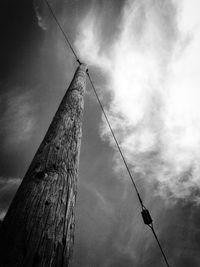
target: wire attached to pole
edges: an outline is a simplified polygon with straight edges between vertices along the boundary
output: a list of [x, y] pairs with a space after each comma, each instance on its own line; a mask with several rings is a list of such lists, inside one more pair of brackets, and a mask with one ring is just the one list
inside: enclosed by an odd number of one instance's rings
[[150, 214], [148, 210], [144, 205], [141, 198], [138, 190], [131, 173], [125, 158], [119, 144], [117, 139], [115, 135], [106, 113], [100, 99], [98, 95], [95, 87], [91, 79], [88, 68], [87, 70], [87, 74], [92, 87], [98, 101], [100, 107], [103, 113], [110, 130], [117, 147], [119, 152], [121, 156], [128, 173], [136, 192], [140, 203], [142, 208], [142, 212], [141, 212], [144, 223], [150, 227], [160, 249], [167, 267], [170, 267], [165, 254], [160, 243], [158, 238], [155, 232], [153, 225], [153, 221]]

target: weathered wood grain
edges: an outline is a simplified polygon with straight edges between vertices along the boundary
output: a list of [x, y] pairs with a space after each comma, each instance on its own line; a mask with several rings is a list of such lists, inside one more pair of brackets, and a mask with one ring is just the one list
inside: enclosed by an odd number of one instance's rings
[[84, 104], [83, 98], [86, 85], [86, 67], [83, 63], [78, 68], [70, 85], [59, 107], [47, 132], [16, 194], [1, 226], [0, 233], [0, 266], [6, 267], [15, 266], [24, 266], [55, 267], [69, 266], [73, 248], [75, 221], [74, 212], [77, 189], [77, 179], [82, 131], [81, 127]]

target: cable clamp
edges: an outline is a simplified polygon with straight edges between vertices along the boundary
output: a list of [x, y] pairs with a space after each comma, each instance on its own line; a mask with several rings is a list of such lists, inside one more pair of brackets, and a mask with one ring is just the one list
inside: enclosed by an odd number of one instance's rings
[[145, 207], [143, 207], [141, 212], [144, 223], [145, 224], [149, 226], [152, 226], [152, 223], [153, 221], [149, 212]]

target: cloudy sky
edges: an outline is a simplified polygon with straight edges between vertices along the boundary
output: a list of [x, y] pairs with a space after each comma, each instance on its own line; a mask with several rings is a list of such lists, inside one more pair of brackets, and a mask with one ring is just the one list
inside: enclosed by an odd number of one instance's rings
[[[183, 267], [199, 267], [200, 231], [200, 71], [200, 4], [197, 0], [48, 0], [74, 46], [81, 60], [89, 65], [90, 72], [106, 110], [144, 202], [151, 212], [157, 233], [169, 260], [170, 266]], [[77, 65], [44, 2], [40, 0], [1, 0], [0, 7], [1, 32], [0, 53], [1, 63], [0, 86], [0, 219], [3, 219], [10, 202], [24, 175], [72, 78]], [[76, 210], [76, 225], [74, 257], [71, 267], [146, 267], [160, 267], [165, 265], [151, 232], [142, 222], [138, 200], [88, 81], [85, 99], [85, 109], [83, 125], [83, 134], [78, 185], [78, 194]]]

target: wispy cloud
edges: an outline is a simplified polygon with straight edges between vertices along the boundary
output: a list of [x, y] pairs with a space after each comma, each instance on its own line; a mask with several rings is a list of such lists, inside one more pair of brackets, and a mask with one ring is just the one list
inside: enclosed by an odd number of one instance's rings
[[[90, 64], [99, 67], [105, 71], [109, 77], [109, 84], [106, 89], [111, 92], [112, 98], [107, 111], [115, 131], [128, 160], [133, 166], [133, 172], [148, 180], [156, 181], [157, 185], [157, 194], [172, 199], [181, 199], [187, 197], [191, 200], [198, 202], [200, 198], [198, 192], [200, 188], [199, 165], [200, 155], [199, 151], [200, 141], [200, 112], [199, 107], [200, 97], [198, 88], [200, 84], [199, 71], [200, 19], [196, 12], [199, 8], [199, 1], [180, 1], [127, 1], [123, 11], [122, 21], [118, 37], [113, 39], [113, 43], [102, 50], [101, 43], [101, 25], [98, 14], [90, 11], [80, 24], [80, 33], [77, 38], [76, 45], [82, 58]], [[112, 143], [107, 127], [103, 122], [102, 133]]]
[[32, 93], [31, 91], [21, 93], [19, 88], [14, 90], [1, 96], [3, 100], [4, 104], [4, 109], [0, 119], [1, 128], [1, 132], [4, 138], [4, 142], [5, 146], [8, 145], [13, 145], [18, 144], [27, 140], [31, 138], [36, 121], [34, 114], [37, 105], [33, 104]]
[[44, 19], [40, 13], [39, 8], [36, 4], [36, 2], [34, 5], [36, 17], [37, 19], [38, 25], [42, 30], [46, 31], [47, 29], [47, 27]]

